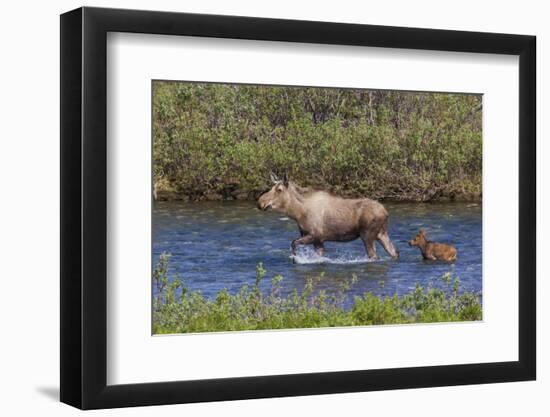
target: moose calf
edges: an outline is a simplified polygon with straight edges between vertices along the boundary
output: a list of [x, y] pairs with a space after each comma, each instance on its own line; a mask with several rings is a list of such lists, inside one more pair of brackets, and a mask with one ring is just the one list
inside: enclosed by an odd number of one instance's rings
[[414, 239], [409, 242], [409, 246], [416, 246], [420, 248], [423, 258], [429, 260], [443, 260], [448, 262], [452, 262], [456, 260], [457, 256], [457, 251], [455, 247], [445, 244], [437, 243], [427, 240], [426, 236], [425, 231], [421, 229]]

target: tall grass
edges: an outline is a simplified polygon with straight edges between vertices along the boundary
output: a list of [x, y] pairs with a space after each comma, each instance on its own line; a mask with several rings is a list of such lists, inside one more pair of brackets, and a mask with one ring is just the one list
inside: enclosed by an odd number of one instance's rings
[[446, 290], [429, 286], [425, 288], [418, 285], [411, 293], [400, 296], [382, 297], [368, 293], [354, 298], [351, 308], [343, 307], [356, 280], [355, 276], [341, 282], [340, 286], [331, 293], [314, 290], [314, 278], [308, 279], [300, 293], [296, 288], [287, 296], [281, 295], [281, 275], [272, 277], [270, 290], [267, 294], [260, 290], [260, 284], [267, 276], [262, 264], [257, 264], [255, 281], [251, 286], [245, 285], [234, 295], [224, 289], [218, 293], [214, 299], [208, 299], [197, 291], [189, 291], [182, 280], [177, 275], [169, 276], [169, 254], [163, 252], [153, 274], [153, 282], [157, 290], [153, 300], [153, 334], [249, 330], [306, 328], [442, 322], [482, 320], [481, 300], [477, 294], [459, 291], [460, 281], [448, 274], [442, 277]]

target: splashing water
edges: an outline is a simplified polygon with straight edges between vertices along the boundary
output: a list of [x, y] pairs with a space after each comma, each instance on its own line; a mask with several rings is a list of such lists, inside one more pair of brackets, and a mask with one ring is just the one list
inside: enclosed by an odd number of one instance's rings
[[334, 253], [322, 255], [318, 254], [312, 247], [302, 246], [297, 249], [296, 255], [291, 255], [288, 257], [298, 264], [353, 264], [370, 263], [382, 260], [383, 259], [370, 259], [366, 256], [355, 256], [349, 253]]

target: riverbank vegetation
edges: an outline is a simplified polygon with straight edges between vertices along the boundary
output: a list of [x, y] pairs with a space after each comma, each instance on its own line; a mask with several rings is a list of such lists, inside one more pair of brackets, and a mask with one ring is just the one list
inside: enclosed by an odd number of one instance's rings
[[373, 198], [411, 201], [454, 200], [481, 200], [482, 142], [482, 103], [480, 95], [317, 88], [283, 87], [154, 81], [153, 86], [153, 154], [155, 191], [159, 199], [211, 200], [234, 199], [254, 199], [269, 187], [269, 173], [286, 174], [300, 185], [326, 189], [344, 196], [368, 196]]
[[425, 288], [418, 285], [409, 294], [381, 297], [368, 293], [354, 299], [350, 308], [343, 308], [356, 277], [345, 280], [331, 293], [314, 290], [316, 280], [321, 280], [322, 276], [309, 279], [301, 292], [295, 290], [288, 295], [282, 295], [280, 285], [282, 278], [279, 274], [271, 278], [271, 288], [267, 293], [260, 290], [260, 284], [268, 274], [261, 264], [257, 265], [255, 282], [250, 286], [244, 285], [235, 295], [226, 290], [220, 291], [214, 299], [208, 299], [199, 292], [186, 289], [184, 280], [169, 273], [169, 254], [163, 252], [153, 272], [153, 282], [156, 290], [153, 299], [153, 334], [161, 334], [244, 330], [307, 328], [443, 322], [482, 320], [482, 307], [479, 295], [469, 292], [460, 292], [460, 280], [448, 274], [442, 277], [443, 289], [430, 285]]

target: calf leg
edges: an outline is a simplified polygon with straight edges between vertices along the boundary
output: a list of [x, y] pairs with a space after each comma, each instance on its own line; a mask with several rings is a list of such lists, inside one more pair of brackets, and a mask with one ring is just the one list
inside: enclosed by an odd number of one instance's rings
[[385, 250], [392, 258], [396, 259], [399, 257], [399, 253], [395, 248], [388, 235], [386, 230], [382, 230], [378, 235], [378, 240], [381, 244]]
[[423, 255], [424, 259], [434, 261], [438, 259], [435, 257], [433, 253], [423, 253]]
[[311, 235], [306, 235], [299, 238], [295, 239], [291, 242], [291, 251], [292, 255], [296, 255], [296, 249], [298, 245], [304, 245], [313, 243], [314, 239]]

